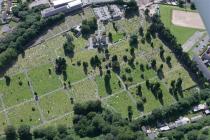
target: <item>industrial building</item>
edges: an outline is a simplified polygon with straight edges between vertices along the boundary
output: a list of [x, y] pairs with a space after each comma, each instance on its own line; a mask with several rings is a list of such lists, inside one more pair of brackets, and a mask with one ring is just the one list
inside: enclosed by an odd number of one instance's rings
[[52, 3], [53, 5], [54, 6], [46, 9], [45, 9], [42, 11], [41, 12], [42, 17], [47, 17], [52, 16], [61, 12], [66, 13], [81, 9], [82, 7], [82, 1], [80, 0], [57, 0]]

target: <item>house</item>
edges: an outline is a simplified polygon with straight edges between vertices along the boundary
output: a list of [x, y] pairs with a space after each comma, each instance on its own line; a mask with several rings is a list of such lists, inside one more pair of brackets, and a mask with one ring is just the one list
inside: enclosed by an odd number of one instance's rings
[[174, 129], [176, 126], [176, 124], [174, 123], [169, 123], [168, 125], [170, 129]]
[[208, 109], [203, 112], [207, 115], [209, 115], [210, 114], [210, 110]]
[[170, 127], [167, 125], [162, 127], [161, 126], [160, 131], [166, 131], [170, 130]]
[[192, 60], [196, 63], [198, 68], [202, 73], [205, 78], [209, 81], [210, 79], [210, 72], [206, 65], [205, 65], [200, 57], [196, 56], [194, 56]]
[[186, 117], [182, 117], [184, 118], [181, 118], [176, 121], [175, 122], [176, 127], [177, 127], [190, 123], [190, 119]]
[[76, 10], [78, 10], [82, 8], [82, 1], [80, 0], [70, 0], [72, 1], [66, 0], [62, 1], [58, 0], [55, 1], [59, 1], [61, 2], [56, 2], [54, 1], [53, 5], [55, 6], [42, 10], [41, 13], [42, 17], [47, 17], [52, 16], [59, 13], [63, 12], [64, 13], [72, 12]]
[[193, 108], [193, 112], [196, 112], [204, 110], [208, 107], [207, 106], [206, 104], [200, 104], [194, 107]]

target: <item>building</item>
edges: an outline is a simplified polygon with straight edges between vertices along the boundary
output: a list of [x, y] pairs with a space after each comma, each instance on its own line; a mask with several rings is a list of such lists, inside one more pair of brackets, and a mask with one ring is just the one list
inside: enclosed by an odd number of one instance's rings
[[104, 22], [108, 22], [111, 18], [110, 12], [109, 11], [108, 6], [104, 6], [102, 7], [98, 7], [93, 9], [96, 16], [100, 21]]
[[166, 131], [170, 130], [170, 127], [166, 125], [166, 126], [161, 127], [160, 130], [161, 131]]
[[108, 45], [108, 37], [105, 35], [95, 35], [91, 37], [89, 42], [92, 42], [88, 44], [92, 44], [93, 45], [89, 47], [92, 48], [107, 47]]
[[198, 68], [202, 73], [205, 78], [209, 81], [210, 81], [210, 72], [206, 65], [205, 65], [200, 57], [196, 56], [194, 56], [192, 60], [196, 63]]
[[57, 0], [55, 1], [61, 1], [60, 2], [57, 2], [53, 3], [54, 6], [49, 8], [45, 9], [42, 11], [41, 12], [42, 17], [47, 17], [55, 15], [62, 12], [65, 13], [71, 12], [77, 10], [81, 9], [82, 7], [82, 1], [80, 0], [74, 0], [68, 1], [70, 0], [66, 1], [68, 0]]
[[112, 19], [114, 20], [118, 20], [122, 18], [123, 14], [123, 13], [117, 5], [110, 5], [109, 8], [109, 10], [111, 14]]
[[53, 7], [57, 8], [58, 7], [66, 5], [71, 2], [75, 0], [54, 0], [56, 1], [52, 1], [52, 3]]
[[175, 121], [175, 123], [176, 127], [177, 127], [190, 123], [190, 119], [186, 117], [182, 117], [184, 118], [180, 118], [179, 120]]
[[203, 112], [207, 115], [209, 115], [210, 114], [210, 110], [208, 109]]
[[206, 104], [200, 104], [194, 107], [193, 108], [193, 112], [196, 112], [204, 110], [208, 107], [207, 106]]

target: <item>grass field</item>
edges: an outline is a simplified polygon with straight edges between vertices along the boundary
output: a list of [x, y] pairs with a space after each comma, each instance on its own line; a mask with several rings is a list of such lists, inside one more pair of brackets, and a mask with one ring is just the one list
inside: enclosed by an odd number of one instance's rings
[[128, 115], [128, 110], [127, 112], [128, 106], [131, 106], [133, 110], [133, 117], [136, 117], [140, 115], [141, 114], [137, 109], [135, 103], [132, 102], [132, 101], [126, 92], [122, 92], [118, 94], [117, 94], [110, 98], [109, 98], [105, 101], [108, 105], [112, 106], [114, 110], [118, 113], [122, 114], [123, 117], [127, 117]]
[[4, 113], [1, 112], [0, 115], [0, 124], [1, 128], [0, 126], [0, 132], [3, 132], [5, 127], [8, 125], [6, 124], [8, 124]]
[[198, 29], [189, 28], [177, 26], [173, 25], [171, 21], [172, 17], [172, 11], [173, 9], [180, 10], [186, 10], [182, 8], [182, 9], [177, 7], [164, 5], [160, 5], [160, 13], [161, 19], [165, 26], [170, 29], [171, 33], [176, 37], [178, 42], [182, 44], [186, 42], [188, 38], [192, 36]]
[[[29, 72], [29, 76], [32, 82], [34, 89], [35, 93], [36, 91], [38, 95], [42, 95], [46, 93], [56, 89], [60, 87], [61, 87], [61, 81], [60, 81], [58, 76], [55, 74], [53, 65], [47, 64], [49, 65], [44, 65], [40, 67], [38, 67], [34, 69]], [[49, 75], [48, 69], [51, 69], [52, 73], [50, 74]]]
[[[108, 96], [108, 93], [106, 93], [104, 78], [104, 76], [100, 77], [102, 76], [96, 76], [96, 82], [98, 86], [98, 90], [100, 97], [103, 97]], [[111, 84], [112, 93], [115, 93], [121, 90], [122, 90], [122, 85], [119, 86], [118, 81], [119, 83], [119, 80], [115, 74], [113, 73], [111, 73], [111, 78], [110, 83], [111, 81], [110, 85]]]
[[[120, 114], [124, 117], [128, 117], [128, 106], [132, 106], [133, 112], [133, 119], [150, 112], [156, 108], [169, 105], [176, 101], [169, 93], [170, 82], [180, 77], [183, 79], [183, 89], [189, 88], [195, 84], [190, 77], [186, 70], [181, 66], [172, 53], [158, 38], [152, 39], [153, 47], [148, 42], [142, 43], [141, 41], [142, 37], [138, 36], [139, 45], [135, 50], [135, 54], [134, 67], [124, 61], [124, 57], [131, 59], [129, 40], [129, 36], [134, 33], [137, 34], [140, 26], [139, 17], [115, 21], [118, 29], [117, 33], [111, 23], [105, 25], [106, 33], [111, 32], [114, 38], [117, 42], [113, 44], [108, 48], [110, 56], [108, 60], [105, 60], [104, 53], [96, 50], [90, 50], [84, 49], [88, 41], [81, 37], [74, 37], [75, 51], [74, 57], [72, 59], [64, 55], [63, 44], [67, 39], [62, 35], [58, 33], [70, 28], [81, 23], [82, 19], [88, 18], [94, 16], [91, 9], [87, 9], [82, 13], [66, 17], [66, 21], [52, 29], [43, 37], [49, 39], [35, 47], [26, 50], [24, 56], [19, 56], [18, 60], [14, 66], [9, 69], [6, 75], [10, 76], [11, 80], [10, 85], [7, 86], [3, 77], [0, 79], [0, 92], [3, 102], [0, 101], [0, 132], [4, 131], [1, 126], [11, 123], [16, 126], [27, 123], [34, 127], [43, 127], [51, 125], [63, 124], [67, 124], [72, 127], [73, 111], [73, 104], [97, 99], [101, 100], [104, 106]], [[157, 81], [161, 84], [161, 88], [163, 92], [163, 103], [161, 104], [145, 86], [145, 80]], [[65, 58], [67, 63], [67, 79], [64, 79], [62, 75], [55, 75], [55, 59], [60, 56]], [[142, 99], [136, 93], [136, 88], [137, 84], [142, 84], [142, 93], [146, 100], [143, 111], [137, 111], [136, 102]], [[98, 68], [93, 69], [90, 64], [90, 59], [96, 55], [101, 59], [103, 75], [100, 77]], [[118, 74], [113, 72], [111, 69], [106, 67], [110, 63], [113, 55], [117, 55], [120, 66], [120, 71]], [[162, 80], [157, 77], [157, 71], [151, 68], [147, 68], [152, 59], [156, 60], [158, 69], [162, 63], [164, 76]], [[111, 71], [111, 77], [110, 84], [112, 91], [111, 95], [107, 94], [105, 89], [104, 76], [108, 69]], [[171, 56], [172, 67], [168, 66], [165, 61], [160, 58], [159, 53], [160, 45], [165, 49], [164, 57]], [[82, 64], [84, 62], [88, 62], [88, 71], [85, 75]], [[34, 101], [33, 92], [38, 94], [38, 101]], [[124, 82], [122, 79], [124, 74], [128, 78]], [[55, 37], [50, 39], [48, 38], [55, 34], [59, 34]], [[144, 67], [144, 71], [139, 68], [142, 63]], [[143, 24], [145, 31], [148, 25]], [[64, 90], [64, 82], [68, 87]], [[128, 87], [128, 92], [126, 89], [126, 84]], [[70, 88], [68, 85], [70, 81]], [[67, 33], [73, 34], [68, 31]], [[20, 80], [22, 84], [20, 85]]]
[[36, 103], [32, 101], [18, 107], [10, 109], [8, 112], [8, 116], [11, 124], [15, 125], [16, 126], [20, 126], [22, 124], [27, 124], [32, 126], [41, 124], [41, 117], [39, 113], [39, 111], [35, 104], [36, 104]]
[[0, 92], [4, 101], [5, 106], [9, 107], [10, 106], [18, 104], [28, 99], [32, 98], [32, 94], [29, 87], [27, 80], [24, 74], [19, 74], [17, 75], [12, 77], [9, 85], [7, 85], [5, 80], [1, 80], [0, 83]]
[[56, 92], [52, 94], [45, 96], [44, 97], [40, 99], [40, 106], [42, 109], [44, 116], [47, 120], [50, 120], [55, 118], [59, 116], [61, 115], [59, 114], [64, 114], [72, 111], [73, 110], [73, 106], [70, 102], [70, 100], [68, 96], [65, 92], [66, 91], [60, 91]]

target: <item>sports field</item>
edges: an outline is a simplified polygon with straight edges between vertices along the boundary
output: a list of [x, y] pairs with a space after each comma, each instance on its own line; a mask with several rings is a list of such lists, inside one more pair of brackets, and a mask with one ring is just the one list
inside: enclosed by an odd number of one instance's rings
[[[181, 24], [180, 23], [178, 24], [174, 21], [175, 24], [173, 24], [173, 12], [174, 10], [179, 11], [184, 11], [185, 9], [173, 6], [164, 5], [160, 5], [160, 13], [161, 19], [164, 24], [167, 28], [169, 28], [172, 33], [176, 37], [178, 42], [182, 44], [186, 42], [195, 32], [199, 30], [200, 29], [193, 28], [189, 28], [192, 26], [187, 27], [177, 26]], [[175, 18], [182, 18], [179, 16], [177, 17]], [[174, 13], [177, 14], [179, 13]], [[188, 12], [190, 12], [189, 10]], [[192, 27], [194, 27], [193, 25]], [[189, 19], [189, 16], [188, 17]]]
[[[185, 70], [179, 63], [169, 49], [163, 45], [161, 41], [157, 38], [152, 40], [154, 46], [148, 43], [141, 43], [141, 36], [138, 37], [139, 41], [138, 48], [135, 49], [135, 56], [134, 67], [124, 61], [125, 56], [131, 59], [129, 41], [129, 37], [132, 33], [137, 32], [140, 26], [139, 21], [139, 16], [134, 18], [115, 21], [119, 24], [117, 33], [110, 24], [106, 25], [107, 32], [119, 34], [126, 34], [124, 38], [116, 36], [116, 42], [109, 47], [110, 60], [103, 61], [104, 53], [100, 53], [96, 50], [90, 50], [84, 49], [88, 41], [81, 37], [78, 38], [74, 37], [75, 51], [75, 56], [71, 59], [64, 55], [63, 45], [66, 39], [60, 32], [64, 31], [68, 27], [75, 25], [75, 23], [70, 24], [61, 24], [48, 32], [44, 37], [48, 39], [44, 42], [27, 50], [24, 57], [19, 56], [17, 63], [7, 71], [6, 75], [10, 77], [10, 82], [6, 81], [4, 77], [0, 78], [0, 131], [2, 132], [4, 127], [9, 124], [17, 126], [21, 124], [30, 124], [34, 128], [52, 125], [63, 124], [72, 125], [73, 111], [73, 107], [75, 103], [98, 99], [102, 101], [103, 105], [109, 109], [127, 118], [128, 106], [131, 106], [133, 111], [133, 118], [137, 118], [152, 111], [153, 109], [172, 104], [177, 101], [169, 92], [170, 84], [172, 80], [176, 80], [181, 77], [183, 81], [183, 90], [195, 85], [195, 84]], [[110, 85], [112, 92], [111, 94], [106, 93], [104, 75], [106, 72], [106, 66], [114, 55], [117, 55], [121, 70], [119, 74], [111, 71], [111, 76]], [[61, 75], [57, 75], [54, 70], [54, 66], [55, 59], [60, 56], [65, 58], [67, 62], [67, 79], [65, 80]], [[146, 80], [149, 80], [151, 83], [156, 82], [160, 83], [160, 89], [163, 94], [162, 102], [156, 98], [150, 90], [145, 87]], [[102, 63], [103, 76], [100, 76], [98, 69], [93, 69], [90, 64], [90, 59], [97, 54]], [[163, 78], [159, 78], [156, 71], [147, 66], [152, 60], [156, 60], [156, 64], [157, 68], [163, 65]], [[164, 57], [171, 56], [171, 66], [161, 59], [159, 54], [161, 45], [165, 51]], [[144, 110], [138, 110], [136, 105], [138, 101], [143, 99], [145, 97]], [[72, 18], [79, 22], [84, 17], [78, 14], [71, 17], [67, 17], [67, 21]], [[84, 62], [88, 62], [88, 71], [86, 75], [83, 70], [83, 66], [78, 64]], [[136, 89], [140, 84], [142, 88], [142, 96], [136, 95]], [[89, 17], [94, 16], [90, 8], [85, 13]], [[71, 82], [71, 88], [64, 89], [64, 83]], [[55, 37], [49, 39], [46, 35], [59, 34]], [[39, 98], [36, 102], [33, 95], [36, 92]], [[122, 79], [125, 75], [128, 79]], [[66, 33], [72, 34], [70, 31]], [[48, 73], [50, 69], [52, 72]]]
[[201, 29], [205, 29], [205, 27], [201, 18], [199, 14], [199, 13], [185, 11], [173, 10], [172, 13], [172, 23], [175, 25], [185, 27], [194, 28]]

